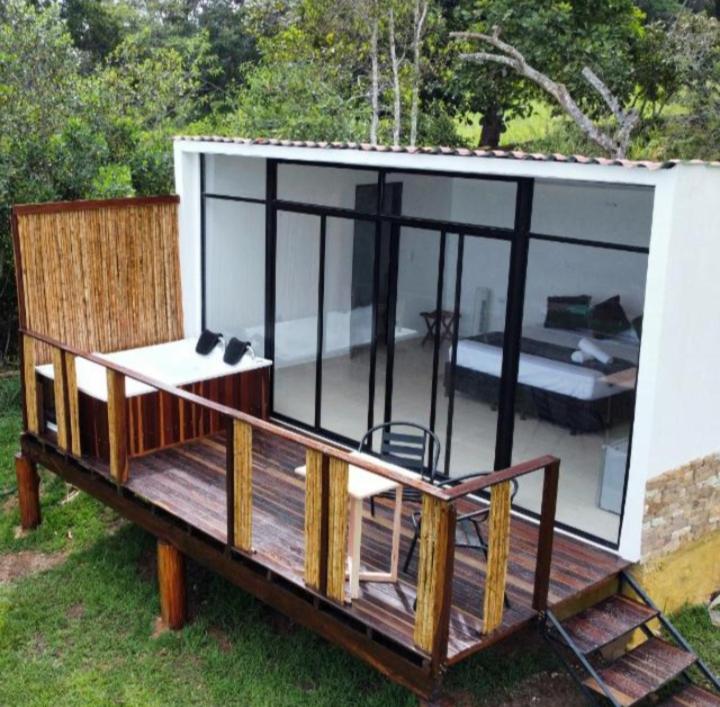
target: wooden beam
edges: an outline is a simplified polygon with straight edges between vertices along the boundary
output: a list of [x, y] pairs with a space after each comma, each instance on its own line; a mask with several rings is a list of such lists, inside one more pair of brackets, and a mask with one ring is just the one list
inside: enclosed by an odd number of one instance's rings
[[483, 617], [483, 630], [486, 634], [492, 632], [496, 628], [501, 625], [503, 617], [510, 539], [511, 481], [506, 481], [491, 487], [490, 512], [488, 522], [489, 529], [488, 542], [487, 574], [485, 583]]
[[26, 424], [27, 430], [36, 434], [40, 433], [39, 424], [38, 389], [37, 390], [35, 347], [34, 341], [29, 336], [22, 336], [22, 342], [23, 364], [23, 384]]
[[110, 453], [110, 474], [119, 485], [127, 482], [129, 470], [128, 453], [128, 443], [125, 386], [125, 376], [107, 368], [108, 426]]
[[454, 556], [456, 510], [453, 505], [424, 494], [422, 504], [420, 543], [418, 574], [416, 615], [414, 631], [414, 642], [419, 648], [430, 653], [435, 664], [445, 660], [447, 653], [447, 648]]
[[234, 543], [237, 548], [250, 552], [252, 548], [252, 512], [253, 508], [252, 499], [252, 449], [253, 441], [252, 428], [249, 424], [235, 419], [233, 423], [233, 471], [234, 511], [233, 515], [234, 523]]
[[160, 598], [161, 614], [164, 623], [173, 630], [181, 629], [184, 625], [186, 620], [186, 595], [184, 569], [184, 556], [177, 548], [165, 540], [159, 539], [157, 543], [157, 559], [158, 581]]
[[349, 466], [346, 461], [330, 456], [329, 467], [328, 536], [327, 589], [327, 597], [342, 602], [345, 598], [345, 581], [348, 541], [348, 480]]
[[67, 394], [70, 437], [70, 445], [72, 454], [78, 457], [82, 455], [80, 425], [79, 400], [79, 393], [77, 384], [76, 357], [72, 354], [63, 352], [65, 378]]
[[59, 448], [64, 451], [69, 451], [70, 445], [70, 440], [68, 402], [66, 394], [66, 384], [64, 358], [64, 352], [54, 347], [51, 352], [53, 368], [53, 386], [55, 406], [55, 414], [57, 430], [57, 439]]
[[23, 454], [19, 453], [15, 457], [15, 464], [20, 513], [21, 527], [25, 530], [33, 529], [41, 523], [41, 512], [39, 498], [39, 479], [36, 464]]
[[323, 593], [325, 592], [327, 574], [326, 570], [327, 556], [327, 476], [324, 455], [316, 450], [306, 449], [305, 515], [305, 560], [304, 565], [305, 583], [310, 587]]
[[559, 474], [559, 460], [555, 459], [545, 466], [538, 538], [538, 549], [533, 599], [533, 608], [537, 611], [543, 611], [547, 609], [551, 570]]

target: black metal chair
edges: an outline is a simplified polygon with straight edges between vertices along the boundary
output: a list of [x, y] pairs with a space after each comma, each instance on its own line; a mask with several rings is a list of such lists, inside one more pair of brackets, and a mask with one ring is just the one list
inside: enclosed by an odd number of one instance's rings
[[[391, 463], [417, 473], [428, 482], [435, 483], [441, 448], [441, 444], [437, 436], [429, 429], [417, 423], [402, 421], [390, 421], [372, 427], [364, 434], [359, 446], [359, 451], [373, 453], [384, 461]], [[404, 501], [420, 501], [420, 493], [413, 489], [404, 489]], [[373, 437], [377, 432], [381, 432], [380, 449], [379, 453], [373, 451]], [[375, 515], [374, 496], [371, 500], [371, 515]]]
[[[487, 521], [490, 513], [490, 504], [460, 515], [456, 519], [455, 548], [478, 549], [482, 551], [487, 561], [488, 555], [488, 547], [487, 542], [484, 538], [481, 529], [481, 524]], [[421, 530], [421, 511], [414, 511], [411, 516], [414, 527], [414, 535], [402, 570], [407, 573], [411, 561], [416, 549], [417, 543]], [[437, 481], [434, 484], [440, 487], [448, 487], [455, 486], [467, 480], [483, 476], [490, 475], [494, 472], [483, 471], [467, 474], [459, 477]], [[511, 479], [511, 504], [520, 488], [516, 479]], [[489, 499], [489, 492], [478, 492], [478, 496]], [[509, 607], [509, 601], [505, 595], [505, 605]], [[472, 532], [477, 541], [472, 541]]]

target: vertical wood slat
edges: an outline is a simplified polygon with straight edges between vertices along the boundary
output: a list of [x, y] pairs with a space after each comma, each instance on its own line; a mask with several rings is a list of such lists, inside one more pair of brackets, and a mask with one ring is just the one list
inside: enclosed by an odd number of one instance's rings
[[250, 424], [234, 419], [233, 426], [233, 487], [234, 509], [233, 518], [235, 546], [248, 552], [252, 550], [252, 429]]
[[307, 448], [306, 455], [305, 514], [305, 547], [304, 570], [305, 581], [308, 586], [324, 593], [326, 584], [327, 538], [323, 536], [324, 519], [326, 515], [327, 485], [324, 481], [324, 459], [322, 453]]
[[121, 485], [127, 482], [129, 468], [128, 457], [128, 439], [125, 388], [125, 376], [111, 369], [106, 369], [107, 379], [107, 395], [108, 425], [110, 469], [111, 476]]
[[544, 474], [541, 508], [541, 515], [538, 536], [538, 548], [533, 599], [533, 608], [537, 611], [543, 611], [547, 609], [552, 559], [559, 475], [559, 459], [545, 467]]
[[65, 352], [63, 354], [68, 402], [67, 408], [69, 417], [69, 423], [71, 446], [71, 451], [74, 456], [81, 457], [82, 451], [80, 425], [79, 398], [79, 393], [77, 385], [76, 358], [73, 354]]
[[456, 511], [454, 505], [423, 493], [421, 517], [422, 521], [421, 528], [418, 572], [416, 617], [414, 631], [414, 642], [420, 648], [432, 654], [434, 661], [444, 660], [447, 650], [454, 554]]
[[36, 365], [34, 340], [27, 336], [23, 336], [22, 340], [23, 354], [23, 382], [26, 424], [28, 431], [39, 435], [39, 417], [37, 384], [35, 367]]
[[332, 599], [342, 602], [345, 597], [345, 584], [348, 538], [348, 482], [349, 466], [347, 462], [330, 456], [329, 467], [328, 528], [327, 595]]
[[489, 528], [487, 570], [484, 595], [483, 622], [483, 632], [487, 634], [502, 624], [504, 609], [504, 604], [510, 541], [511, 482], [507, 481], [493, 486], [491, 490], [490, 511], [488, 522]]
[[[37, 205], [16, 208], [13, 213], [15, 255], [18, 268], [19, 295], [23, 326], [87, 351], [114, 351], [183, 338], [183, 322], [180, 286], [177, 198], [163, 198]], [[50, 352], [46, 345], [36, 345], [36, 363], [46, 363]]]
[[57, 430], [57, 443], [59, 448], [63, 451], [69, 451], [70, 445], [70, 437], [68, 421], [68, 403], [66, 395], [66, 386], [64, 358], [62, 350], [53, 347], [51, 352], [54, 376], [53, 385], [55, 405], [55, 415]]

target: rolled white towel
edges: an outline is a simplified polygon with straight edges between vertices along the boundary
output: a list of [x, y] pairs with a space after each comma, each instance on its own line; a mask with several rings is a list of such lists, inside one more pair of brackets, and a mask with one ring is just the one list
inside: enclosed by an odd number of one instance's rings
[[576, 363], [581, 364], [585, 363], [593, 358], [593, 357], [585, 352], [580, 350], [575, 350], [571, 355], [571, 360]]
[[603, 350], [603, 349], [590, 339], [584, 337], [579, 340], [578, 349], [596, 359], [601, 363], [605, 365], [612, 363], [613, 357]]

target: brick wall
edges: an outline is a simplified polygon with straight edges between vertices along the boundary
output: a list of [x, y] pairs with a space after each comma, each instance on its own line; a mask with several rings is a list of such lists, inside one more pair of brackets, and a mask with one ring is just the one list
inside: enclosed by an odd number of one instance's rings
[[651, 479], [647, 484], [646, 491], [642, 541], [643, 562], [677, 551], [684, 545], [699, 539], [714, 531], [720, 530], [720, 454], [705, 457]]

